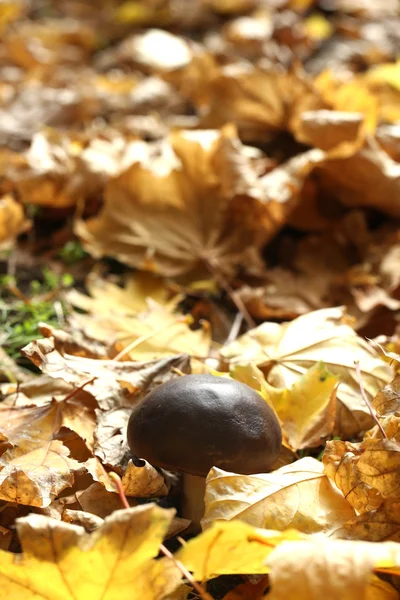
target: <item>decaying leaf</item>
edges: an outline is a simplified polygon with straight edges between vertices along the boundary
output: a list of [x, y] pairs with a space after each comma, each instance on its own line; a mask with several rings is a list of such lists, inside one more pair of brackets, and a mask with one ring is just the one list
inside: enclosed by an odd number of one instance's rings
[[328, 480], [324, 473], [323, 465], [317, 460], [310, 458], [303, 458], [290, 465], [281, 468], [269, 474], [241, 475], [213, 468], [207, 478], [205, 497], [205, 514], [202, 520], [203, 529], [208, 528], [214, 521], [239, 519], [257, 527], [283, 531], [290, 528], [307, 533], [330, 533], [355, 516], [351, 506]]
[[255, 362], [265, 374], [268, 382], [276, 388], [291, 387], [301, 375], [318, 362], [322, 360], [330, 372], [337, 376], [340, 381], [337, 393], [337, 398], [342, 406], [338, 408], [338, 430], [347, 435], [364, 430], [372, 424], [370, 413], [361, 396], [354, 363], [359, 360], [364, 386], [371, 400], [379, 388], [391, 379], [391, 369], [378, 356], [376, 352], [344, 321], [344, 312], [342, 308], [330, 308], [311, 312], [283, 325], [266, 322], [245, 334], [221, 350], [221, 355], [226, 359], [233, 362]]
[[400, 538], [400, 522], [399, 515], [400, 503], [396, 500], [386, 500], [375, 510], [369, 511], [355, 517], [333, 532], [333, 537], [345, 539], [361, 540], [377, 542], [384, 541], [392, 541], [399, 542]]
[[[27, 599], [56, 600], [62, 598], [74, 600], [92, 599], [125, 600], [135, 598], [143, 600], [155, 600], [163, 597], [179, 583], [182, 575], [168, 559], [154, 561], [173, 515], [173, 511], [161, 509], [153, 504], [116, 512], [105, 520], [104, 524], [93, 533], [87, 534], [83, 528], [53, 520], [40, 515], [31, 515], [18, 521], [18, 530], [23, 549], [23, 556], [16, 562], [12, 553], [0, 552], [0, 598], [23, 597]], [[41, 540], [40, 546], [34, 542], [36, 537]]]
[[357, 463], [362, 451], [360, 445], [337, 440], [327, 443], [323, 458], [324, 467], [327, 475], [343, 493], [345, 497], [356, 510], [360, 513], [378, 508], [381, 504], [383, 499], [380, 493], [365, 482], [362, 477], [357, 467]]
[[74, 390], [72, 386], [67, 386], [60, 384], [60, 380], [48, 380], [44, 376], [41, 382], [36, 380], [34, 384], [28, 382], [19, 386], [13, 394], [13, 386], [8, 386], [7, 394], [0, 408], [0, 416], [1, 420], [0, 431], [6, 438], [8, 442], [24, 450], [38, 447], [54, 438], [61, 428], [65, 427], [78, 434], [85, 443], [89, 450], [92, 450], [94, 441], [93, 436], [96, 424], [95, 413], [96, 402], [92, 396], [83, 390]]
[[54, 341], [51, 337], [33, 342], [24, 348], [24, 354], [28, 357], [47, 374], [54, 378], [60, 378], [79, 387], [86, 383], [85, 390], [91, 393], [102, 410], [106, 410], [121, 406], [132, 406], [135, 402], [134, 397], [145, 392], [151, 387], [168, 379], [174, 375], [171, 371], [171, 367], [175, 366], [185, 372], [188, 368], [188, 357], [183, 355], [145, 362], [121, 362], [109, 360], [99, 360], [61, 353], [54, 349]]

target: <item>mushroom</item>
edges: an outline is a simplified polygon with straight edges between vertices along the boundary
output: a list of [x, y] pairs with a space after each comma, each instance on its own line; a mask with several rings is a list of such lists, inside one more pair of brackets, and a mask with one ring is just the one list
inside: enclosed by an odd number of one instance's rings
[[213, 466], [236, 473], [251, 474], [269, 471], [280, 453], [282, 438], [280, 425], [273, 411], [264, 399], [253, 388], [234, 380], [217, 376], [204, 374], [182, 376], [159, 386], [144, 398], [133, 411], [128, 422], [127, 439], [131, 450], [136, 457], [145, 459], [154, 466], [183, 473], [183, 496], [182, 509], [183, 515], [198, 524], [204, 512], [205, 477]]

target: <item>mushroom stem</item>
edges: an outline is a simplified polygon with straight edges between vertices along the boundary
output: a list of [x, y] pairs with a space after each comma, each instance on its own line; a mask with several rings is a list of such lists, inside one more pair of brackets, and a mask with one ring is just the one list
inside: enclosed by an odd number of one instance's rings
[[200, 521], [204, 515], [205, 507], [204, 500], [206, 481], [207, 478], [186, 473], [183, 474], [182, 507], [182, 517], [193, 522], [189, 528], [192, 532], [197, 532], [201, 530]]

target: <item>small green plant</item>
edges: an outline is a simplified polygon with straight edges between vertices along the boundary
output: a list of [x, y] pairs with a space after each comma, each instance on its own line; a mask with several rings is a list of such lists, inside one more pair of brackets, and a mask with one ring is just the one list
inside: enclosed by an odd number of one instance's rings
[[42, 271], [42, 280], [32, 280], [29, 285], [29, 297], [25, 297], [18, 289], [18, 283], [15, 278], [7, 275], [0, 277], [0, 326], [2, 346], [9, 356], [24, 366], [28, 366], [20, 355], [20, 350], [29, 343], [40, 336], [39, 325], [42, 321], [54, 327], [62, 327], [64, 323], [64, 318], [68, 310], [60, 295], [61, 290], [71, 286], [75, 282], [70, 274], [59, 275], [46, 267]]
[[59, 252], [59, 257], [68, 265], [72, 265], [81, 260], [87, 256], [87, 254], [78, 240], [69, 240], [63, 247]]

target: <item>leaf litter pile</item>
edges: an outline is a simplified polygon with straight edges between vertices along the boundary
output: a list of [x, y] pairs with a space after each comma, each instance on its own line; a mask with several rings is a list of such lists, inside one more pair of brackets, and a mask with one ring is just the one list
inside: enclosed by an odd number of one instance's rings
[[[0, 599], [49, 600], [205, 600], [351, 600], [393, 600], [400, 597], [400, 11], [398, 0], [101, 0], [1, 0], [0, 11]], [[184, 514], [184, 476], [133, 456], [126, 441], [129, 415], [153, 389], [190, 374], [210, 374], [249, 385], [275, 413], [282, 430], [281, 453], [269, 472], [242, 474], [212, 466], [200, 492], [200, 522]], [[172, 434], [185, 460], [202, 453], [202, 440], [177, 426]], [[182, 449], [180, 438], [194, 442]], [[240, 440], [230, 439], [232, 453]]]

